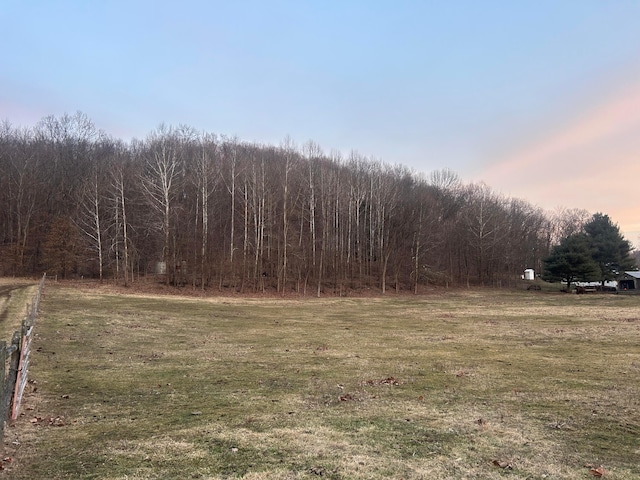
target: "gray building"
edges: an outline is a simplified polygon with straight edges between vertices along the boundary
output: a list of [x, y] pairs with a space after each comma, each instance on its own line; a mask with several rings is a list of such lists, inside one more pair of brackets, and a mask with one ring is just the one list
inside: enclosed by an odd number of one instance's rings
[[618, 291], [635, 291], [635, 293], [640, 293], [640, 271], [627, 271], [618, 277]]

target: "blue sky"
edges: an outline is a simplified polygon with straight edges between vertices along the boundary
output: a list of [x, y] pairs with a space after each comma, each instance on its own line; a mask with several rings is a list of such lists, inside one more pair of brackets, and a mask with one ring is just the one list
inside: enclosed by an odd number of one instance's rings
[[635, 184], [640, 175], [640, 4], [632, 0], [478, 1], [362, 1], [120, 1], [0, 0], [0, 22], [4, 34], [0, 67], [0, 117], [18, 125], [34, 125], [42, 116], [83, 111], [102, 129], [119, 138], [142, 138], [163, 122], [238, 137], [243, 140], [279, 144], [288, 136], [299, 146], [312, 139], [328, 152], [335, 148], [346, 155], [352, 151], [424, 172], [450, 167], [466, 181], [483, 181], [498, 191], [550, 209], [560, 206], [606, 212], [620, 225], [628, 239], [640, 245], [640, 211]]

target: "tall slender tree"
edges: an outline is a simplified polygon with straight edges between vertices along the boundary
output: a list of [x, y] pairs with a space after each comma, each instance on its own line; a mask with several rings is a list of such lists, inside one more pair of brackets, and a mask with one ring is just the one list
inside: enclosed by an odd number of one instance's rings
[[174, 213], [176, 196], [179, 189], [179, 183], [182, 177], [180, 152], [178, 148], [178, 140], [177, 133], [172, 129], [161, 125], [158, 130], [149, 135], [147, 142], [147, 150], [145, 154], [145, 171], [141, 181], [148, 203], [154, 212], [158, 215], [159, 221], [155, 226], [163, 235], [162, 257], [166, 270], [166, 284], [170, 283], [175, 275], [175, 261], [173, 261], [173, 250], [171, 249], [172, 219]]

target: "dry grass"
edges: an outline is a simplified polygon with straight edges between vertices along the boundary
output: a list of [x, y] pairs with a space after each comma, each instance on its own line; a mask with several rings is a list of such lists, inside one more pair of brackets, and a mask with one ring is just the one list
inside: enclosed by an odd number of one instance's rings
[[13, 332], [20, 329], [21, 322], [26, 314], [27, 305], [31, 303], [32, 298], [36, 291], [38, 282], [21, 279], [17, 281], [13, 279], [0, 278], [0, 340], [6, 340], [9, 344]]
[[7, 433], [4, 479], [176, 479], [193, 478], [300, 479], [465, 478], [591, 479], [587, 465], [606, 468], [605, 479], [639, 478], [640, 432], [640, 297], [605, 295], [586, 296], [486, 291], [457, 292], [419, 297], [307, 300], [239, 299], [194, 299], [156, 296], [124, 296], [48, 285], [36, 341], [30, 377], [36, 382], [25, 400], [24, 416]]

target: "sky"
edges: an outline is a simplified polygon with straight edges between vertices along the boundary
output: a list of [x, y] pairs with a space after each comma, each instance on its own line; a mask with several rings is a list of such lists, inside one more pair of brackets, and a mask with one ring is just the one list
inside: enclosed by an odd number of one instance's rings
[[506, 196], [521, 198], [545, 209], [579, 208], [608, 214], [628, 240], [640, 248], [640, 0], [394, 0], [240, 0], [228, 1], [100, 0], [0, 0], [1, 51], [0, 64], [0, 120], [31, 127], [45, 116], [83, 111], [103, 131], [121, 139], [144, 138], [161, 124], [185, 124], [202, 131], [237, 137], [245, 141], [279, 145], [288, 137], [299, 146], [312, 139], [327, 153], [338, 151], [347, 156], [352, 151], [387, 163], [404, 165], [419, 173], [450, 168], [466, 182], [483, 182]]

